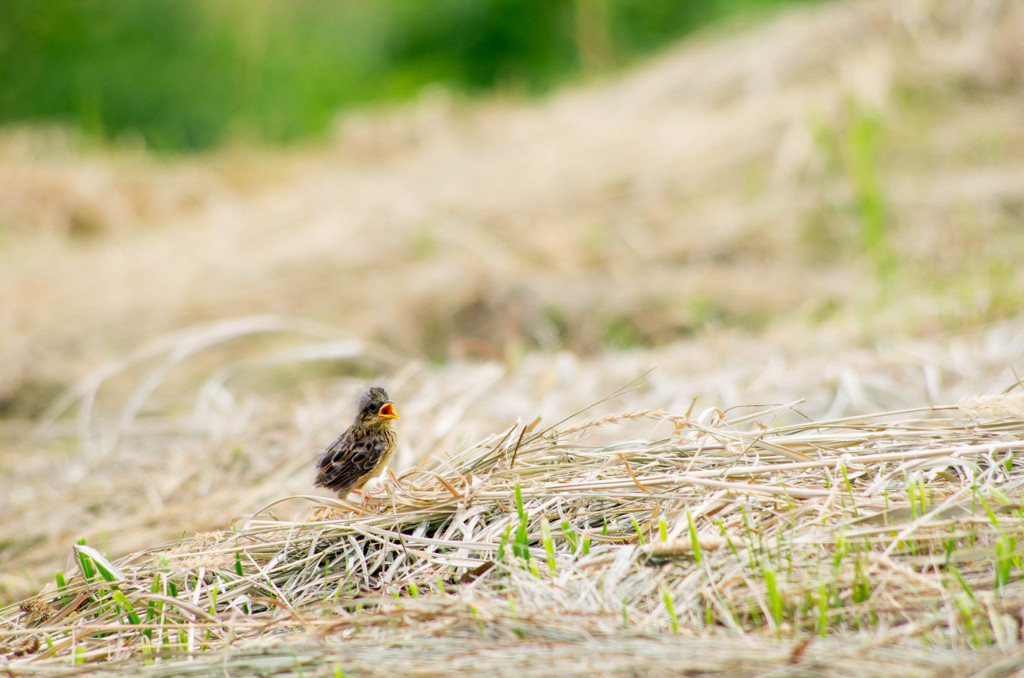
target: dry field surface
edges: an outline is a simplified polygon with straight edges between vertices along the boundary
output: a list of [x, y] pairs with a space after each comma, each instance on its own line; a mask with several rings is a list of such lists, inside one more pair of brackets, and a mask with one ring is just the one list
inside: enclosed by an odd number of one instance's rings
[[[330, 144], [284, 152], [234, 149], [204, 158], [158, 159], [132, 150], [98, 151], [57, 130], [8, 130], [0, 140], [0, 647], [0, 675], [257, 675], [1018, 675], [1024, 662], [1024, 393], [1019, 380], [1024, 350], [1024, 5], [1014, 0], [840, 2], [702, 35], [644, 65], [534, 102], [464, 102], [435, 91], [407, 110], [346, 115]], [[347, 422], [357, 389], [385, 377], [400, 409], [400, 446], [384, 496], [361, 507], [312, 491], [313, 458]]]

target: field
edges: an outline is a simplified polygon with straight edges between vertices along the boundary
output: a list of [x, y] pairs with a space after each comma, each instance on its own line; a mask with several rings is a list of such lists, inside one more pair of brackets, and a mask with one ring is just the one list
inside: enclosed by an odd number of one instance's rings
[[[0, 670], [10, 675], [453, 675], [1016, 675], [1024, 662], [1022, 588], [1024, 397], [1019, 379], [1024, 343], [1024, 125], [1024, 7], [1014, 2], [905, 2], [832, 3], [701, 33], [645, 64], [532, 101], [498, 98], [472, 102], [434, 90], [407, 107], [341, 117], [331, 141], [285, 151], [243, 147], [176, 159], [92, 147], [64, 129], [7, 129], [0, 140], [0, 559]], [[355, 392], [384, 377], [401, 411], [400, 446], [384, 496], [360, 506], [312, 490], [312, 460], [348, 421]]]

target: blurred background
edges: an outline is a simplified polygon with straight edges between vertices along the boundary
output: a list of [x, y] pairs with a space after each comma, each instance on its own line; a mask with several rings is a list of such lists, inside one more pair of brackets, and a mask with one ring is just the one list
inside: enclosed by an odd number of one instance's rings
[[543, 94], [556, 86], [622, 67], [707, 24], [730, 17], [780, 8], [797, 0], [718, 0], [695, 2], [609, 0], [485, 1], [449, 0], [428, 5], [401, 0], [366, 3], [325, 0], [300, 0], [296, 2], [221, 0], [215, 2], [152, 0], [126, 4], [105, 0], [13, 0], [0, 7], [0, 123], [51, 120], [72, 125], [94, 141], [180, 152], [212, 149], [236, 141], [276, 144], [323, 138], [340, 111], [357, 105], [388, 104], [415, 99], [428, 86], [468, 96]]
[[606, 407], [687, 410], [802, 401], [800, 416], [837, 416], [938, 403], [1010, 387], [1024, 344], [1024, 125], [1024, 4], [1010, 0], [878, 0], [830, 2], [584, 0], [437, 2], [7, 0], [0, 4], [0, 512], [9, 517], [0, 539], [0, 603], [41, 585], [79, 535], [116, 556], [192, 530], [220, 528], [277, 496], [310, 492], [312, 459], [348, 419], [352, 394], [366, 379], [387, 376], [403, 414], [400, 468], [541, 415], [552, 422], [583, 408], [653, 368], [643, 385]]

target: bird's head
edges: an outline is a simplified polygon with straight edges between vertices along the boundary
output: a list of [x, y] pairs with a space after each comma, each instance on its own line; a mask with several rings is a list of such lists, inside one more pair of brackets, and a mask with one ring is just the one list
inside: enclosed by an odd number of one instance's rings
[[399, 418], [394, 402], [390, 398], [384, 388], [377, 385], [368, 389], [360, 398], [357, 419], [366, 425], [379, 425]]

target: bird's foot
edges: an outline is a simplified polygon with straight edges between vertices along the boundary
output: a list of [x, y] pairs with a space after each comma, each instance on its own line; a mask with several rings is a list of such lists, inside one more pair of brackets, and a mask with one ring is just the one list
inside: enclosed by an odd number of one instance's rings
[[375, 477], [370, 479], [360, 493], [367, 497], [374, 497], [386, 493], [387, 489], [383, 480]]
[[372, 499], [387, 492], [387, 489], [379, 478], [373, 478], [361, 489], [354, 489], [350, 492], [360, 497], [360, 506], [366, 509], [367, 499]]

